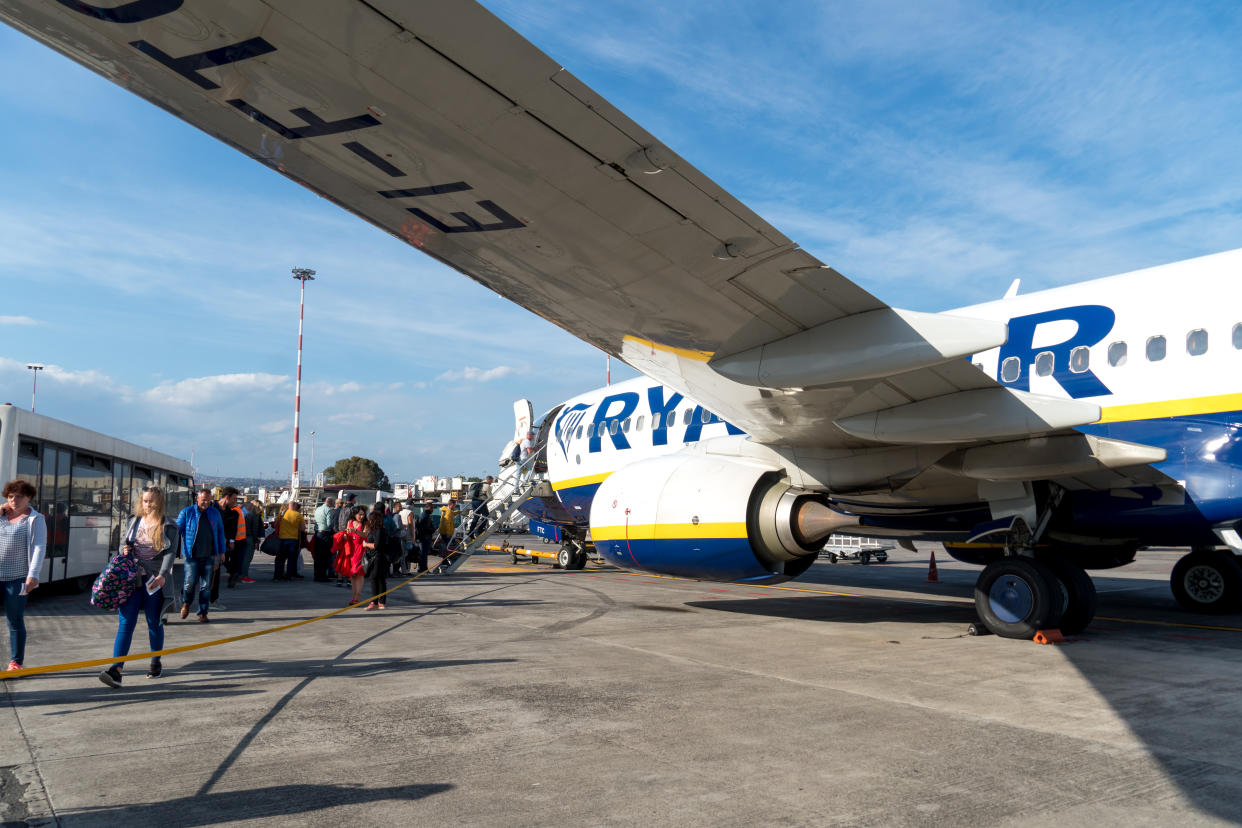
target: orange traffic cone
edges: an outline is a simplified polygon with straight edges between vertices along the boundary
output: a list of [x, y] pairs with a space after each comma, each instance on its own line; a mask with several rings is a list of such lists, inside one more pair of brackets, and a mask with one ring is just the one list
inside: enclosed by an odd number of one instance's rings
[[938, 572], [935, 558], [934, 549], [931, 551], [928, 575], [926, 580], [930, 583], [939, 583]]

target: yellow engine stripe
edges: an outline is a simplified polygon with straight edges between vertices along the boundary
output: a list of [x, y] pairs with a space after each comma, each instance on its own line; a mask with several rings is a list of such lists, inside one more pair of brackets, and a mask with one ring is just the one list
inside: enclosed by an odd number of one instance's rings
[[1104, 407], [1099, 423], [1140, 420], [1214, 413], [1242, 410], [1242, 394], [1236, 393], [1201, 397]]
[[746, 522], [721, 522], [717, 523], [638, 524], [591, 527], [591, 538], [596, 542], [628, 539], [633, 540], [660, 539], [704, 539], [743, 538], [747, 537]]
[[575, 478], [570, 478], [553, 482], [552, 488], [556, 491], [584, 486], [602, 482], [610, 476], [612, 472], [607, 472], [598, 474]]

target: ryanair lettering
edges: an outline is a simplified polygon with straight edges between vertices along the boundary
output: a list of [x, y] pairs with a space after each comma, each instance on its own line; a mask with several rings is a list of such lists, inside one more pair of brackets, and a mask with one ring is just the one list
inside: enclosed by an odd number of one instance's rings
[[633, 391], [619, 392], [606, 395], [597, 404], [577, 403], [564, 409], [557, 417], [552, 434], [564, 457], [570, 458], [571, 442], [580, 438], [585, 441], [588, 455], [603, 451], [607, 439], [615, 450], [627, 450], [635, 446], [630, 440], [645, 441], [649, 433], [652, 446], [668, 446], [669, 430], [681, 424], [686, 429], [679, 442], [689, 443], [701, 440], [705, 426], [723, 425], [728, 435], [743, 435], [743, 431], [697, 404], [690, 408], [683, 408], [682, 421], [678, 424], [678, 406], [686, 402], [683, 396], [660, 385], [646, 388], [647, 408], [642, 414], [644, 428], [638, 429], [636, 421], [642, 400], [642, 394]]
[[[278, 47], [258, 36], [198, 53], [174, 57], [146, 40], [130, 41], [130, 46], [202, 90], [211, 91], [220, 89], [220, 85], [201, 74], [201, 70], [223, 66], [278, 52]], [[330, 122], [325, 121], [304, 106], [291, 109], [289, 114], [303, 123], [292, 126], [237, 97], [225, 101], [243, 115], [286, 141], [318, 138], [383, 126], [379, 118], [367, 113]], [[437, 216], [420, 206], [405, 208], [426, 226], [446, 234], [492, 232], [525, 227], [524, 223], [494, 201], [484, 198], [474, 203], [496, 220], [484, 222], [464, 211], [449, 211], [452, 221]], [[95, 20], [117, 24], [143, 23], [177, 11], [183, 6], [185, 0], [135, 0], [110, 8], [76, 0], [57, 0], [62, 6]], [[458, 182], [404, 189], [376, 191], [383, 198], [421, 198], [474, 189], [467, 182]], [[406, 173], [358, 141], [349, 141], [340, 145], [391, 178], [405, 177]], [[279, 147], [269, 147], [265, 135], [260, 156], [268, 160], [283, 157]], [[411, 240], [416, 241], [417, 233], [410, 232]]]

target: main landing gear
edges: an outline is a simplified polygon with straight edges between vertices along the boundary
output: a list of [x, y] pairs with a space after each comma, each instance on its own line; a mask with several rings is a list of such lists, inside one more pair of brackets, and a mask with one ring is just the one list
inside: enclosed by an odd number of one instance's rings
[[1197, 548], [1179, 560], [1172, 570], [1170, 585], [1175, 598], [1182, 607], [1193, 612], [1212, 614], [1224, 614], [1242, 610], [1242, 569], [1236, 556], [1227, 550], [1207, 548]]
[[975, 586], [975, 604], [980, 619], [989, 630], [1002, 637], [1018, 639], [1032, 639], [1039, 630], [1058, 629], [1065, 635], [1079, 634], [1091, 623], [1096, 610], [1097, 598], [1093, 583], [1081, 566], [1054, 552], [1050, 552], [1037, 557], [1010, 555], [991, 562], [984, 569]]

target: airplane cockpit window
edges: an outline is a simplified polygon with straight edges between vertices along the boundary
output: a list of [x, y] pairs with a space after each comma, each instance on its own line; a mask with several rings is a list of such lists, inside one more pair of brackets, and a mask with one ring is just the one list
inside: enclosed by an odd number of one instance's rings
[[1054, 354], [1049, 351], [1044, 351], [1037, 355], [1035, 362], [1035, 371], [1038, 376], [1049, 376], [1053, 373], [1054, 367]]
[[1237, 323], [1232, 330], [1232, 340], [1234, 348], [1242, 350], [1242, 323]]
[[621, 430], [625, 433], [629, 433], [631, 424], [631, 418], [627, 418], [623, 421]]
[[635, 426], [636, 431], [642, 431], [644, 427], [645, 415], [640, 415], [637, 419]]
[[1128, 348], [1127, 343], [1123, 341], [1118, 341], [1111, 344], [1108, 349], [1108, 362], [1111, 367], [1120, 367], [1126, 364]]
[[1186, 343], [1187, 354], [1194, 356], [1201, 355], [1208, 349], [1208, 335], [1206, 329], [1196, 329], [1191, 331], [1187, 334]]
[[687, 408], [684, 413], [683, 421], [683, 425], [689, 426], [692, 420], [693, 409]]
[[1017, 357], [1008, 357], [1003, 361], [1001, 371], [1001, 377], [1004, 382], [1015, 382], [1021, 374], [1021, 360]]
[[1072, 373], [1082, 373], [1088, 370], [1090, 361], [1090, 349], [1086, 346], [1078, 346], [1071, 351], [1069, 361], [1069, 368]]
[[1166, 355], [1167, 344], [1165, 336], [1160, 335], [1148, 338], [1146, 346], [1146, 356], [1149, 361], [1154, 362], [1163, 360]]

